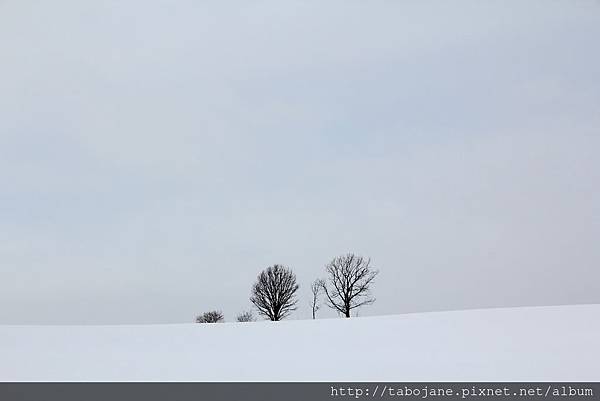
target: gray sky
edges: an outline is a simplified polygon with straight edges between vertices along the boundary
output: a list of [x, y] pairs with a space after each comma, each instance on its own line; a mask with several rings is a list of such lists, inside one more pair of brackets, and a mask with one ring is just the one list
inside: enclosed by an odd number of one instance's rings
[[309, 318], [309, 283], [324, 274], [324, 264], [338, 254], [352, 251], [369, 256], [381, 271], [374, 289], [378, 302], [358, 312], [365, 315], [482, 307], [600, 302], [600, 51], [600, 3], [593, 1], [352, 1], [244, 2], [152, 1], [52, 2], [0, 0], [0, 323], [147, 323], [192, 321], [196, 313], [219, 307], [231, 321], [240, 310], [249, 309], [249, 288], [261, 269], [276, 262], [289, 265], [298, 274], [301, 300], [294, 318]]

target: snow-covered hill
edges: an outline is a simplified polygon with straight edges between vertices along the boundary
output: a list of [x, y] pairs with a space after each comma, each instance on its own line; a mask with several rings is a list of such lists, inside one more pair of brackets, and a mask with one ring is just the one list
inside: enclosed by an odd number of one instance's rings
[[0, 326], [0, 380], [31, 381], [135, 380], [188, 381], [421, 381], [463, 380], [536, 381], [550, 380], [573, 381], [600, 381], [600, 305], [494, 309], [414, 314], [379, 317], [306, 321], [239, 323], [208, 325], [192, 324], [132, 326]]

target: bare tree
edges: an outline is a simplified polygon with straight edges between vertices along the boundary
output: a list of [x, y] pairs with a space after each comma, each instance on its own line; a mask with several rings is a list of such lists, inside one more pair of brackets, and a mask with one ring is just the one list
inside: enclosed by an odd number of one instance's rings
[[351, 253], [336, 257], [326, 266], [329, 284], [323, 282], [322, 287], [326, 297], [328, 306], [349, 318], [352, 310], [356, 308], [374, 303], [375, 298], [371, 297], [370, 288], [372, 282], [379, 272], [371, 267], [371, 260]]
[[240, 313], [237, 317], [237, 322], [252, 322], [256, 320], [252, 311], [247, 311]]
[[223, 323], [224, 321], [224, 317], [221, 311], [210, 311], [204, 313], [196, 318], [196, 323]]
[[253, 285], [250, 300], [255, 306], [260, 314], [273, 321], [278, 321], [286, 317], [296, 309], [296, 303], [295, 294], [299, 287], [296, 283], [296, 276], [290, 269], [284, 266], [276, 264], [262, 271], [257, 278], [257, 282]]
[[324, 281], [320, 279], [316, 279], [311, 285], [311, 288], [312, 296], [310, 304], [312, 311], [312, 318], [316, 320], [316, 312], [320, 309], [319, 296], [324, 285]]

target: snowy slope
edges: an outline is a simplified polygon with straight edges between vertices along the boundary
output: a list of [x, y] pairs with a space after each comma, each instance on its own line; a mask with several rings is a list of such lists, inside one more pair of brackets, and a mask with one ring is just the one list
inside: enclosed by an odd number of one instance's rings
[[380, 317], [307, 321], [240, 323], [209, 325], [192, 324], [131, 326], [0, 326], [0, 380], [78, 381], [83, 380], [290, 381], [346, 381], [527, 380], [600, 381], [600, 305], [572, 306], [494, 309], [416, 314]]

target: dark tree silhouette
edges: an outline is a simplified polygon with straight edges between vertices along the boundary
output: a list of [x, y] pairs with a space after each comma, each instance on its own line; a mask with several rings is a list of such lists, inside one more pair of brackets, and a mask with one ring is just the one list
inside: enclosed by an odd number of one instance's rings
[[257, 282], [253, 285], [250, 300], [255, 306], [260, 314], [273, 321], [278, 321], [286, 317], [296, 309], [296, 303], [295, 294], [299, 287], [296, 283], [296, 276], [291, 270], [284, 266], [276, 264], [262, 271], [257, 278]]
[[210, 311], [204, 313], [196, 318], [196, 323], [223, 323], [224, 321], [224, 317], [221, 311]]
[[241, 313], [236, 317], [237, 322], [252, 322], [256, 320], [252, 311], [246, 311]]
[[374, 303], [375, 298], [371, 297], [370, 290], [370, 285], [379, 272], [371, 267], [371, 260], [351, 253], [334, 258], [326, 267], [329, 284], [323, 282], [322, 287], [326, 297], [328, 306], [349, 318], [352, 310], [356, 308]]
[[312, 311], [312, 318], [316, 320], [316, 312], [320, 309], [319, 296], [321, 292], [322, 288], [324, 284], [323, 280], [317, 279], [311, 284], [311, 288], [312, 296], [310, 304]]

